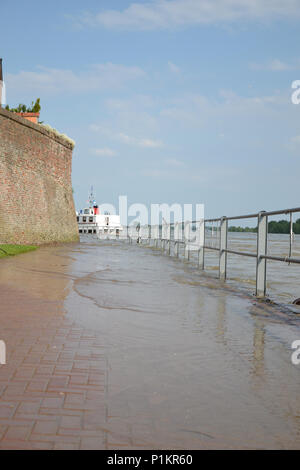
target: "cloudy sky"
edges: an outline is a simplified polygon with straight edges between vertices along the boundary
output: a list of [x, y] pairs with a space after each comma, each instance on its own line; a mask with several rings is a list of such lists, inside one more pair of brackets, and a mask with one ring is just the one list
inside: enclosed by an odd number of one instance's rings
[[7, 2], [0, 0], [0, 54], [3, 58], [8, 104], [28, 103], [40, 96], [42, 106], [41, 119], [77, 141], [73, 162], [73, 184], [77, 209], [85, 205], [90, 185], [94, 186], [98, 203], [117, 203], [119, 195], [127, 194], [129, 203], [204, 203], [206, 216], [228, 215], [299, 206], [300, 144], [300, 106], [292, 103], [292, 82], [300, 78], [300, 0], [142, 0], [134, 2], [126, 0], [65, 0], [45, 2], [35, 0]]

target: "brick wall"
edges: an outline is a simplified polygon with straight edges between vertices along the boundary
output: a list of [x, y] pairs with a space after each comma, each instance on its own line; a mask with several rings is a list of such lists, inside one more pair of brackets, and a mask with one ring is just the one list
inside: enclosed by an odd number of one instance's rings
[[78, 240], [78, 232], [71, 183], [72, 149], [71, 143], [36, 124], [30, 122], [4, 109], [0, 109], [0, 243], [39, 244], [53, 242], [66, 242]]

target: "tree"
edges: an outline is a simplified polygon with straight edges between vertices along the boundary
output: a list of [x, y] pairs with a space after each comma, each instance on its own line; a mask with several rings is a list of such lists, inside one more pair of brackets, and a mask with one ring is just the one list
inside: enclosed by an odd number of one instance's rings
[[32, 100], [31, 107], [26, 107], [26, 105], [21, 103], [15, 108], [10, 108], [8, 105], [4, 108], [7, 110], [12, 112], [21, 113], [39, 113], [41, 109], [40, 100], [40, 98], [36, 98], [38, 99], [34, 102]]

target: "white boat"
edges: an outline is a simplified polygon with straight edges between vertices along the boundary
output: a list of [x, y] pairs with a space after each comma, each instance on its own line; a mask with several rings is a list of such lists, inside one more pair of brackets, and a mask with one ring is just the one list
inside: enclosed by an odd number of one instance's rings
[[79, 211], [80, 212], [76, 212], [79, 234], [95, 235], [100, 238], [114, 238], [118, 237], [123, 230], [123, 228], [120, 222], [120, 215], [111, 214], [108, 212], [100, 213], [100, 210], [94, 199], [93, 190], [92, 188], [91, 191], [88, 202], [89, 203], [89, 207]]

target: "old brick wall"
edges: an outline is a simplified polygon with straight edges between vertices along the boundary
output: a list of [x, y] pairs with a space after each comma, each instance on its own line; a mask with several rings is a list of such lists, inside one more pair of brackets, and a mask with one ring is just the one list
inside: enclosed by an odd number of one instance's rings
[[71, 143], [36, 124], [30, 122], [4, 109], [0, 109], [0, 243], [37, 244], [56, 242], [66, 242], [78, 240], [78, 232], [71, 183], [72, 149]]

